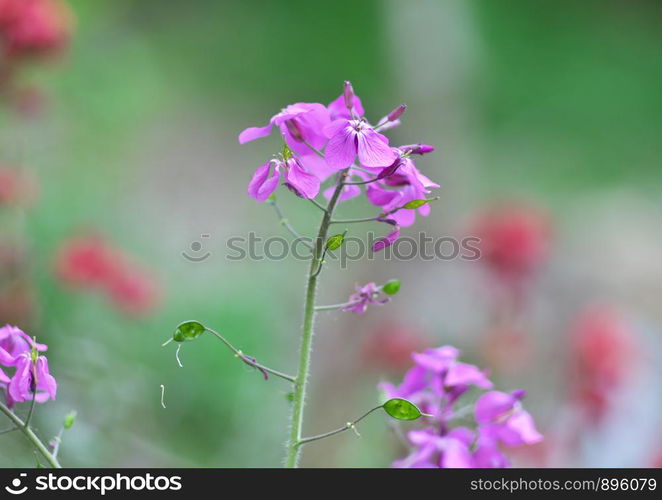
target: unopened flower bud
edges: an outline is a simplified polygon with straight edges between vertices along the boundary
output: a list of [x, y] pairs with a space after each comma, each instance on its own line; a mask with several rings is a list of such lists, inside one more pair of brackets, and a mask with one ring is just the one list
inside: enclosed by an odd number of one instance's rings
[[304, 138], [301, 130], [296, 121], [291, 119], [285, 121], [288, 130], [294, 140], [298, 142], [304, 142]]
[[344, 87], [343, 94], [346, 107], [351, 110], [353, 108], [354, 98], [355, 96], [352, 85], [349, 81], [344, 81]]
[[398, 148], [405, 153], [422, 155], [433, 152], [435, 150], [434, 146], [423, 144], [417, 143], [419, 144], [414, 144], [402, 146]]
[[398, 119], [403, 115], [407, 108], [407, 104], [402, 104], [396, 108], [387, 115], [387, 121], [394, 121]]
[[518, 389], [511, 392], [512, 396], [519, 400], [523, 399], [526, 396], [527, 392], [526, 390], [522, 389]]

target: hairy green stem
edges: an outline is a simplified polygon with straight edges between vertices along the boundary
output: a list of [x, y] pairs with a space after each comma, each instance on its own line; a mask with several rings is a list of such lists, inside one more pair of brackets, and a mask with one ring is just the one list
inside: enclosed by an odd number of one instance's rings
[[307, 382], [310, 366], [314, 322], [315, 316], [315, 302], [317, 282], [319, 271], [322, 265], [321, 258], [323, 254], [332, 215], [342, 190], [347, 175], [348, 169], [339, 172], [338, 181], [333, 194], [328, 203], [320, 225], [309, 270], [305, 296], [304, 317], [299, 357], [299, 366], [293, 394], [293, 407], [291, 419], [290, 438], [287, 449], [286, 466], [292, 468], [297, 467], [300, 459], [300, 448], [299, 444], [302, 438], [302, 434], [305, 400]]
[[0, 409], [17, 427], [32, 444], [36, 450], [38, 450], [53, 468], [62, 468], [55, 456], [48, 450], [47, 446], [43, 444], [39, 437], [16, 415], [7, 407], [2, 403], [0, 403]]

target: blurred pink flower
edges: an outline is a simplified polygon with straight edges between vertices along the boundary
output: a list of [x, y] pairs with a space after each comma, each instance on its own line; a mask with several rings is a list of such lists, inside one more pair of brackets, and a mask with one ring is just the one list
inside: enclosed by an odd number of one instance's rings
[[571, 349], [572, 368], [572, 385], [575, 396], [579, 403], [592, 418], [599, 418], [607, 409], [611, 395], [618, 390], [630, 373], [636, 360], [636, 350], [633, 334], [623, 319], [614, 310], [601, 306], [593, 306], [581, 313], [570, 330], [569, 345]]
[[0, 0], [0, 40], [4, 46], [5, 55], [12, 59], [36, 56], [50, 56], [60, 52], [68, 44], [73, 27], [73, 16], [71, 10], [65, 2], [60, 0]]
[[13, 207], [17, 206], [26, 207], [32, 204], [36, 198], [38, 190], [35, 178], [25, 171], [17, 168], [5, 165], [0, 165], [0, 208], [5, 207]]
[[368, 364], [398, 372], [407, 368], [411, 362], [411, 353], [422, 349], [427, 343], [425, 336], [409, 326], [388, 321], [377, 325], [372, 332], [367, 335], [361, 351], [363, 360]]
[[149, 313], [157, 306], [160, 298], [155, 280], [144, 270], [132, 262], [126, 254], [98, 235], [82, 235], [74, 238], [64, 243], [57, 252], [55, 267], [56, 276], [68, 286], [99, 289], [106, 294], [113, 304], [126, 314], [137, 316]]
[[481, 259], [496, 277], [507, 283], [515, 284], [524, 279], [531, 276], [544, 262], [549, 252], [550, 242], [550, 226], [548, 218], [537, 207], [513, 204], [497, 207], [490, 207], [477, 216], [471, 234], [480, 238], [479, 246], [481, 253]]
[[117, 307], [128, 315], [137, 316], [141, 316], [149, 313], [157, 306], [160, 299], [159, 293], [154, 279], [142, 270], [129, 266], [125, 266], [118, 272], [111, 276], [107, 285], [108, 292], [112, 301]]

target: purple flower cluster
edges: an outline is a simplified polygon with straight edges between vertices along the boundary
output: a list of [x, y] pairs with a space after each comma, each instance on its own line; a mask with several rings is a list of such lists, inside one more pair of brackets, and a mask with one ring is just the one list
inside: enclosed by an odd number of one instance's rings
[[[379, 221], [395, 226], [389, 235], [379, 241], [373, 250], [377, 251], [393, 243], [398, 237], [400, 227], [413, 225], [417, 210], [420, 215], [427, 216], [431, 210], [427, 202], [413, 208], [404, 208], [405, 204], [415, 200], [426, 200], [432, 189], [440, 187], [420, 172], [411, 156], [433, 152], [434, 147], [422, 143], [393, 147], [381, 132], [399, 125], [406, 106], [400, 105], [373, 126], [365, 117], [362, 103], [349, 82], [345, 82], [343, 93], [327, 106], [317, 103], [294, 103], [272, 117], [267, 126], [246, 128], [238, 137], [241, 144], [269, 135], [274, 127], [278, 128], [286, 145], [282, 153], [260, 166], [249, 183], [248, 194], [259, 201], [266, 201], [281, 182], [298, 196], [310, 199], [317, 197], [324, 182], [340, 171], [346, 170], [347, 180], [338, 200], [343, 201], [362, 195], [364, 186], [367, 199], [381, 209]], [[334, 186], [322, 191], [323, 196], [330, 198]]]
[[[44, 402], [50, 399], [55, 399], [57, 390], [57, 382], [49, 372], [48, 362], [47, 358], [39, 353], [47, 350], [47, 346], [37, 343], [21, 330], [15, 326], [7, 325], [0, 329], [0, 388], [4, 390], [6, 403], [11, 408], [17, 403], [34, 399], [38, 402]], [[15, 368], [11, 378], [2, 368]]]
[[[414, 451], [408, 456], [393, 463], [394, 467], [409, 468], [497, 468], [510, 466], [501, 448], [536, 443], [542, 440], [542, 436], [536, 429], [531, 415], [523, 409], [521, 401], [526, 391], [518, 390], [508, 393], [490, 390], [494, 386], [484, 372], [475, 366], [458, 361], [460, 351], [450, 345], [412, 354], [415, 364], [405, 375], [402, 383], [397, 387], [386, 382], [379, 385], [388, 398], [404, 398], [419, 406], [422, 412], [432, 415], [432, 424], [426, 428], [409, 431], [407, 438]], [[473, 387], [488, 390], [479, 397], [473, 405], [458, 409], [459, 400]], [[466, 409], [473, 410], [475, 424], [470, 427], [452, 425], [464, 419]]]

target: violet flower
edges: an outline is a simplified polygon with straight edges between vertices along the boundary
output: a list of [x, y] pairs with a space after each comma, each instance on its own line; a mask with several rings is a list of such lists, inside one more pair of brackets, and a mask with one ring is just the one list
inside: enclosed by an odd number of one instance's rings
[[324, 127], [324, 133], [329, 139], [325, 152], [328, 165], [339, 170], [351, 166], [357, 157], [361, 165], [368, 167], [388, 167], [397, 159], [396, 153], [389, 147], [387, 138], [377, 132], [363, 119], [351, 119], [341, 118]]
[[312, 173], [308, 171], [299, 158], [291, 157], [287, 159], [273, 159], [259, 167], [256, 171], [251, 180], [248, 187], [248, 195], [262, 202], [266, 201], [269, 197], [277, 188], [282, 175], [284, 175], [286, 186], [303, 198], [314, 198], [318, 194], [320, 187], [320, 179]]
[[50, 399], [55, 399], [57, 391], [57, 384], [55, 378], [50, 374], [48, 364], [47, 357], [38, 355], [36, 350], [33, 352], [25, 352], [18, 356], [16, 360], [16, 371], [8, 384], [7, 393], [7, 403], [9, 407], [13, 407], [15, 403], [32, 400], [34, 393], [34, 398], [36, 402], [44, 402]]
[[520, 390], [508, 393], [493, 391], [484, 394], [477, 400], [475, 410], [475, 418], [479, 424], [481, 435], [509, 446], [516, 446], [524, 444], [534, 444], [544, 439], [536, 429], [532, 416], [523, 409], [520, 401], [525, 396], [525, 391]]
[[361, 287], [356, 285], [356, 293], [352, 294], [349, 299], [348, 305], [342, 308], [342, 311], [348, 312], [352, 312], [356, 314], [364, 314], [369, 304], [382, 305], [389, 302], [389, 298], [382, 299], [378, 299], [380, 289], [373, 281]]
[[457, 427], [442, 437], [432, 428], [410, 431], [407, 436], [410, 443], [417, 448], [406, 458], [393, 462], [393, 467], [398, 468], [469, 468], [473, 466], [473, 458], [470, 448], [474, 438], [474, 433], [466, 427]]
[[30, 337], [17, 327], [8, 324], [0, 328], [0, 348], [5, 350], [11, 356], [16, 357], [24, 352], [30, 351], [33, 346], [38, 351], [42, 352], [47, 350], [47, 345], [36, 343]]
[[[440, 188], [439, 184], [433, 182], [419, 171], [411, 158], [401, 156], [396, 170], [378, 182], [371, 183], [367, 186], [366, 195], [369, 201], [375, 205], [381, 206], [385, 213], [398, 209], [388, 216], [397, 222], [400, 227], [407, 227], [413, 225], [415, 221], [416, 212], [423, 216], [430, 215], [430, 204], [425, 204], [416, 209], [408, 209], [398, 208], [413, 200], [426, 199], [432, 188]], [[393, 151], [399, 151], [395, 147]]]
[[55, 397], [57, 386], [55, 380], [49, 373], [47, 358], [38, 354], [47, 350], [47, 345], [38, 344], [20, 329], [11, 325], [0, 328], [0, 364], [6, 368], [15, 367], [15, 371], [11, 377], [0, 367], [0, 382], [5, 390], [6, 403], [10, 408], [14, 406], [16, 402], [22, 402], [32, 398], [34, 392], [36, 402], [42, 402]]
[[[516, 391], [509, 393], [490, 391], [481, 396], [474, 405], [457, 407], [463, 396], [472, 386], [481, 389], [491, 389], [492, 384], [484, 372], [475, 366], [459, 361], [459, 351], [450, 345], [411, 354], [415, 364], [405, 375], [401, 384], [397, 386], [387, 383], [380, 384], [380, 388], [388, 398], [401, 397], [409, 400], [434, 419], [434, 426], [409, 432], [407, 437], [413, 448], [410, 455], [393, 463], [393, 467], [507, 467], [510, 463], [499, 447], [535, 443], [543, 439], [535, 428], [531, 415], [522, 409], [520, 401], [525, 391]], [[476, 422], [475, 430], [465, 426], [453, 427], [454, 422], [472, 408]]]

